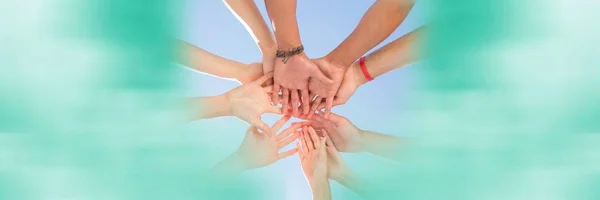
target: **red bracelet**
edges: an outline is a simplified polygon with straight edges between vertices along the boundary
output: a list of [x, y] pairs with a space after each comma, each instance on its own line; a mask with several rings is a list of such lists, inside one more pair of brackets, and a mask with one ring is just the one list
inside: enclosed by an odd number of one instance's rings
[[368, 81], [372, 81], [373, 79], [373, 77], [368, 73], [365, 63], [365, 57], [363, 57], [365, 56], [361, 57], [359, 63], [360, 61], [360, 66], [363, 74]]

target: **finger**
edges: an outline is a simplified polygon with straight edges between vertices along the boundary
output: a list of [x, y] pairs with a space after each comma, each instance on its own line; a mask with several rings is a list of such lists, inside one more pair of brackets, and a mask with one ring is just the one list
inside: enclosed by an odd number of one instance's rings
[[[330, 113], [329, 118], [326, 118], [326, 120], [328, 120], [332, 121], [336, 123], [338, 123], [344, 120], [345, 120], [345, 118], [341, 116], [334, 113]], [[322, 118], [325, 119], [324, 114], [322, 113], [317, 114]]]
[[272, 105], [269, 103], [268, 103], [264, 106], [266, 107], [266, 111], [265, 111], [266, 113], [279, 114], [281, 115], [282, 113], [282, 109], [277, 107], [277, 106]]
[[315, 148], [315, 149], [319, 149], [320, 147], [320, 141], [319, 141], [320, 139], [313, 127], [309, 126], [308, 129], [308, 131], [310, 135], [311, 140], [313, 141]]
[[312, 99], [309, 99], [308, 90], [304, 89], [306, 90], [301, 90], [302, 105], [303, 111], [302, 113], [305, 115], [307, 115], [309, 112], [310, 107], [310, 103]]
[[286, 88], [281, 89], [283, 90], [283, 99], [281, 103], [282, 105], [282, 110], [284, 115], [287, 115], [289, 113], [287, 109], [289, 101], [289, 90]]
[[296, 149], [300, 149], [298, 151], [298, 153], [301, 160], [304, 156], [304, 154], [301, 146], [299, 141], [297, 141], [296, 144]]
[[334, 97], [332, 96], [328, 98], [326, 98], [326, 102], [325, 104], [326, 108], [326, 112], [325, 115], [327, 119], [331, 113], [331, 110], [333, 105], [333, 101]]
[[325, 102], [320, 102], [319, 105], [318, 105], [316, 110], [320, 112], [321, 112], [324, 107], [325, 109]]
[[292, 89], [291, 91], [290, 89], [291, 96], [291, 100], [292, 114], [293, 116], [297, 116], [298, 114], [299, 96], [299, 91], [294, 89]]
[[272, 136], [272, 133], [270, 127], [259, 118], [261, 117], [256, 117], [258, 118], [251, 118], [251, 120], [249, 122], [251, 125], [256, 127], [262, 131], [263, 132], [270, 136]]
[[296, 131], [293, 135], [284, 139], [279, 141], [278, 144], [278, 148], [280, 148], [284, 147], [288, 145], [299, 137], [298, 131], [297, 133]]
[[309, 99], [312, 103], [313, 99], [314, 101], [317, 96], [316, 94], [309, 91], [309, 95], [310, 97]]
[[316, 100], [312, 102], [311, 107], [309, 114], [309, 117], [312, 117], [317, 109], [317, 106], [322, 102], [323, 98], [319, 96], [317, 96]]
[[333, 102], [333, 105], [336, 106], [342, 105], [346, 103], [345, 101], [339, 98], [335, 98]]
[[273, 92], [273, 86], [265, 86], [264, 88], [263, 86], [263, 91], [268, 94], [272, 92]]
[[328, 133], [325, 129], [321, 129], [322, 132], [324, 136], [327, 140], [326, 144], [329, 148], [329, 146], [334, 147], [334, 145]]
[[319, 148], [316, 149], [318, 149], [320, 154], [322, 155], [326, 155], [326, 149], [325, 147], [327, 139], [323, 137], [319, 139]]
[[271, 132], [272, 131], [275, 133], [277, 133], [286, 122], [288, 122], [291, 117], [292, 116], [284, 116], [276, 122], [271, 128]]
[[303, 126], [303, 124], [301, 123], [294, 123], [289, 127], [287, 128], [277, 135], [276, 139], [277, 141], [282, 140], [282, 139], [287, 137], [292, 134], [297, 130]]
[[280, 89], [280, 85], [278, 84], [273, 84], [272, 91], [272, 95], [271, 93], [272, 98], [272, 102], [276, 105], [281, 101], [279, 94]]
[[308, 133], [308, 129], [306, 125], [303, 129], [303, 137], [305, 141], [307, 148], [309, 152], [313, 150], [314, 150], [314, 146], [313, 142], [310, 137], [310, 133]]
[[289, 150], [278, 154], [278, 159], [282, 159], [292, 155], [297, 152], [298, 152], [298, 149], [296, 148]]
[[324, 130], [323, 129], [324, 136], [325, 134], [326, 143], [325, 143], [327, 147], [326, 146], [328, 153], [330, 153], [334, 158], [338, 158], [340, 157], [339, 152], [333, 143], [328, 133]]
[[254, 83], [259, 85], [263, 85], [263, 83], [264, 83], [268, 80], [272, 78], [273, 78], [273, 74], [275, 73], [272, 72], [270, 72], [266, 74], [253, 82]]
[[304, 135], [301, 131], [299, 139], [300, 140], [299, 142], [302, 147], [301, 151], [303, 152], [303, 155], [305, 155], [309, 152], [308, 147], [306, 141], [303, 136]]

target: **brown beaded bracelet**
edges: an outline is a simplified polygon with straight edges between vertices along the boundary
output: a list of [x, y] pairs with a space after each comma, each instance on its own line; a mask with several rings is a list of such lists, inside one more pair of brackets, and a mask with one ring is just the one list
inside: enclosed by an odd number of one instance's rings
[[294, 55], [296, 55], [302, 53], [304, 49], [303, 45], [300, 45], [300, 46], [292, 48], [291, 48], [287, 51], [281, 50], [277, 50], [276, 53], [276, 57], [281, 58], [283, 58], [282, 61], [285, 64], [287, 62], [288, 58]]

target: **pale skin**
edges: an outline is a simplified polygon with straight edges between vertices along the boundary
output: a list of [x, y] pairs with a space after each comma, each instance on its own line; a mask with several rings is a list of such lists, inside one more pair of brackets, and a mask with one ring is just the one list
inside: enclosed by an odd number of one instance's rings
[[405, 19], [413, 5], [413, 0], [378, 0], [373, 4], [363, 16], [359, 23], [352, 33], [339, 45], [327, 55], [314, 61], [319, 67], [320, 71], [326, 74], [328, 78], [332, 79], [334, 83], [330, 84], [314, 81], [309, 84], [309, 90], [317, 96], [311, 107], [311, 113], [315, 112], [321, 102], [325, 102], [325, 116], [328, 117], [334, 104], [334, 100], [337, 92], [341, 85], [347, 70], [355, 60], [380, 43], [392, 33], [401, 23]]
[[[273, 35], [269, 29], [261, 14], [253, 0], [223, 0], [224, 4], [226, 4], [229, 9], [244, 26], [250, 34], [262, 53], [262, 64], [263, 73], [265, 74], [273, 71], [276, 49], [277, 51], [277, 44]], [[268, 85], [272, 84], [270, 80]]]
[[373, 132], [359, 129], [346, 118], [333, 113], [332, 112], [329, 118], [325, 118], [321, 112], [311, 118], [311, 121], [302, 123], [305, 125], [309, 125], [317, 129], [322, 129], [327, 132], [332, 142], [339, 151], [344, 152], [364, 152], [394, 160], [400, 160], [399, 151], [402, 146], [403, 140], [399, 138], [390, 135]]
[[[290, 110], [292, 115], [297, 116], [301, 114], [308, 114], [310, 108], [309, 105], [311, 100], [309, 90], [309, 81], [317, 81], [325, 85], [333, 84], [333, 80], [327, 77], [303, 52], [302, 53], [289, 57], [286, 63], [282, 62], [282, 58], [275, 59], [274, 68], [275, 75], [274, 77], [273, 98], [274, 102], [279, 102], [279, 92], [282, 92], [282, 108], [292, 107]], [[299, 33], [296, 17], [296, 0], [265, 0], [266, 7], [274, 30], [278, 49], [286, 51], [292, 48], [302, 45]], [[284, 114], [289, 114], [288, 110], [284, 108]]]
[[[337, 182], [352, 190], [363, 197], [366, 196], [364, 186], [364, 182], [360, 181], [348, 167], [342, 158], [339, 152], [333, 143], [327, 131], [323, 129], [321, 129], [322, 134], [326, 137], [327, 164], [328, 178]], [[313, 128], [309, 126], [309, 128]]]
[[225, 79], [235, 80], [243, 84], [251, 82], [264, 75], [262, 63], [258, 63], [246, 64], [227, 59], [209, 52], [203, 49], [184, 41], [177, 40], [181, 53], [178, 62], [189, 67], [199, 71], [205, 73]]
[[261, 114], [266, 113], [281, 114], [281, 109], [270, 104], [270, 98], [271, 86], [263, 86], [267, 81], [273, 77], [273, 73], [269, 73], [254, 81], [236, 88], [224, 94], [218, 96], [193, 98], [192, 100], [195, 105], [201, 105], [205, 106], [196, 113], [195, 118], [198, 119], [212, 118], [224, 116], [234, 116], [252, 125], [257, 127], [264, 132], [270, 134], [271, 131], [268, 125], [261, 120]]
[[[296, 130], [302, 127], [299, 125], [289, 127], [276, 135], [258, 132], [257, 128], [252, 126], [247, 130], [246, 135], [239, 149], [215, 166], [214, 170], [222, 176], [231, 177], [236, 176], [246, 170], [263, 167], [290, 156], [296, 153], [299, 149], [295, 148], [287, 151], [280, 152], [282, 148], [290, 144], [300, 136], [296, 132]], [[271, 128], [276, 133], [290, 118], [290, 116], [284, 116], [274, 124]]]
[[303, 127], [301, 136], [299, 137], [300, 141], [296, 145], [298, 149], [302, 169], [312, 191], [313, 197], [314, 200], [327, 200], [331, 199], [330, 187], [327, 176], [328, 172], [327, 165], [326, 139], [317, 135], [314, 129], [307, 127]]
[[[404, 35], [365, 57], [365, 65], [368, 72], [374, 79], [386, 73], [405, 66], [418, 60], [424, 56], [420, 54], [418, 42], [425, 28], [421, 27], [409, 33]], [[343, 80], [333, 102], [333, 106], [342, 105], [346, 103], [354, 93], [358, 87], [368, 82], [363, 73], [362, 73], [359, 61], [356, 61], [345, 71]], [[325, 103], [321, 102], [316, 110], [321, 110], [325, 107]]]

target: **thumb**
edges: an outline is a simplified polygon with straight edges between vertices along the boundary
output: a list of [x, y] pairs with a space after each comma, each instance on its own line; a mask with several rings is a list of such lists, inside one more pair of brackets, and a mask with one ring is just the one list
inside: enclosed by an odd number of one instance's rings
[[249, 122], [251, 125], [256, 127], [261, 130], [261, 131], [269, 136], [272, 136], [271, 130], [269, 126], [260, 119], [260, 117], [254, 117], [256, 118], [251, 118]]
[[318, 69], [313, 69], [311, 73], [311, 77], [318, 80], [318, 81], [323, 83], [326, 84], [333, 84], [334, 82], [334, 81], [326, 76], [323, 72]]
[[266, 106], [266, 111], [264, 112], [268, 113], [277, 114], [282, 114], [281, 108], [279, 108], [275, 106], [271, 105], [268, 102]]

